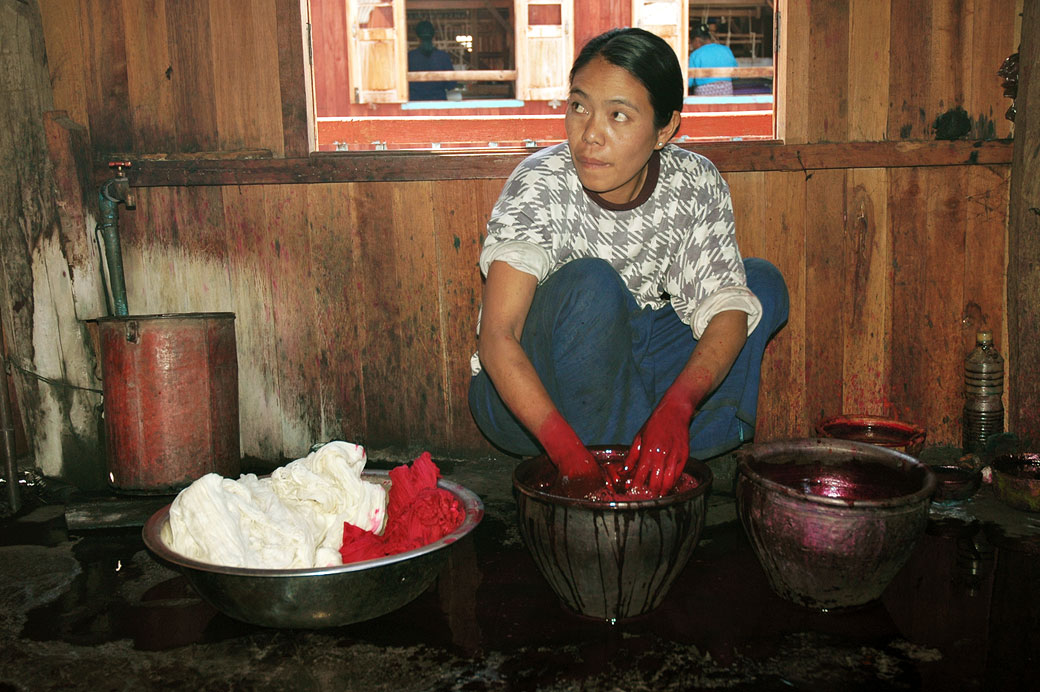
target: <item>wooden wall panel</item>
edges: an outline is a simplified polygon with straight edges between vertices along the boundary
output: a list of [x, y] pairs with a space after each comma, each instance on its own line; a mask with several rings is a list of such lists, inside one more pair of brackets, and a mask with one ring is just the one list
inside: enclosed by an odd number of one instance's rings
[[891, 354], [887, 347], [891, 331], [891, 311], [890, 304], [892, 275], [887, 207], [887, 172], [883, 169], [849, 170], [846, 180], [845, 265], [844, 289], [846, 301], [842, 307], [844, 346], [842, 412], [884, 416], [892, 414], [887, 404], [886, 385], [890, 378]]
[[83, 47], [83, 3], [66, 0], [38, 0], [43, 25], [48, 67], [50, 72], [54, 103], [62, 104], [58, 108], [65, 110], [73, 121], [84, 126], [89, 125], [89, 107], [87, 103], [89, 86], [85, 78], [88, 56]]
[[345, 0], [315, 0], [310, 4], [313, 49], [315, 56], [315, 63], [323, 67], [314, 74], [315, 103], [319, 108], [316, 116], [325, 117], [349, 112], [350, 106], [349, 83], [349, 73], [346, 46], [339, 38], [346, 35], [346, 15]]
[[223, 194], [224, 226], [226, 231], [229, 251], [227, 260], [232, 292], [232, 309], [236, 314], [236, 335], [239, 360], [239, 391], [240, 425], [243, 454], [267, 460], [277, 460], [287, 456], [283, 436], [284, 415], [279, 388], [279, 376], [284, 365], [278, 360], [275, 327], [275, 306], [269, 269], [275, 264], [270, 258], [274, 238], [268, 233], [264, 186], [224, 187]]
[[[886, 137], [886, 127], [888, 111], [888, 76], [890, 68], [890, 42], [891, 28], [889, 22], [891, 11], [890, 0], [874, 0], [867, 2], [853, 2], [850, 7], [848, 64], [849, 68], [848, 117], [849, 129], [847, 138], [851, 141], [883, 141]], [[868, 70], [859, 66], [871, 66]]]
[[1019, 49], [1016, 39], [1020, 32], [1016, 25], [1023, 8], [1023, 0], [993, 3], [989, 0], [975, 0], [971, 5], [973, 16], [970, 48], [967, 54], [966, 65], [965, 109], [976, 122], [971, 137], [990, 137], [1007, 138], [1011, 131], [1011, 123], [1003, 116], [1011, 101], [1003, 96], [1002, 80], [996, 77], [996, 73], [1007, 56]]
[[[817, 92], [817, 84], [810, 76], [811, 57], [809, 50], [785, 50], [781, 48], [780, 57], [781, 67], [777, 75], [776, 93], [781, 95], [776, 106], [776, 126], [778, 137], [787, 143], [798, 144], [811, 141], [809, 127], [810, 108]], [[811, 14], [809, 0], [787, 0], [787, 17], [780, 17], [780, 46], [808, 46], [810, 39]]]
[[[217, 137], [216, 148], [225, 151], [260, 148], [269, 148], [277, 156], [284, 151], [279, 83], [280, 71], [259, 66], [279, 66], [276, 8], [274, 0], [213, 0], [210, 4], [210, 28], [212, 44], [208, 51], [212, 56], [213, 66]], [[296, 79], [302, 83], [304, 76], [301, 70]]]
[[890, 341], [892, 353], [892, 378], [889, 384], [888, 398], [892, 408], [891, 415], [924, 425], [921, 408], [914, 399], [913, 393], [921, 388], [921, 382], [929, 377], [925, 358], [926, 346], [921, 339], [927, 323], [922, 313], [920, 301], [926, 290], [927, 249], [924, 230], [927, 226], [927, 191], [923, 191], [921, 179], [925, 172], [918, 169], [895, 169], [889, 172], [889, 226], [891, 230], [893, 271], [892, 302], [892, 331]]
[[849, 297], [844, 292], [846, 270], [844, 266], [845, 208], [840, 202], [844, 198], [846, 172], [842, 170], [816, 171], [806, 176], [806, 212], [804, 261], [806, 266], [805, 305], [805, 330], [802, 335], [805, 341], [805, 387], [807, 422], [812, 430], [821, 419], [842, 413], [843, 357], [843, 314], [849, 307]]
[[[213, 43], [209, 0], [178, 0], [166, 3], [166, 23], [170, 30], [169, 39], [170, 70], [168, 76], [172, 84], [175, 119], [166, 126], [176, 131], [177, 152], [192, 152], [213, 151], [219, 149], [218, 119], [216, 102], [220, 95], [216, 91], [217, 84], [214, 76]], [[238, 84], [236, 89], [249, 89], [249, 84]], [[254, 69], [261, 70], [267, 66], [256, 65]]]
[[263, 275], [270, 281], [274, 323], [269, 325], [275, 336], [275, 351], [278, 370], [278, 397], [282, 413], [282, 436], [283, 454], [291, 458], [299, 458], [306, 455], [311, 445], [320, 440], [321, 426], [321, 369], [316, 367], [315, 356], [318, 352], [318, 341], [314, 327], [317, 295], [307, 215], [307, 197], [296, 185], [264, 186], [264, 197], [267, 232], [264, 241], [267, 245]]
[[776, 264], [785, 278], [790, 296], [790, 314], [788, 323], [767, 348], [762, 375], [759, 420], [755, 439], [764, 440], [806, 436], [812, 431], [807, 411], [806, 372], [806, 341], [804, 335], [807, 327], [806, 296], [807, 267], [804, 260], [806, 251], [806, 214], [805, 176], [801, 173], [766, 173], [764, 193], [766, 200], [763, 222], [766, 232], [766, 243], [762, 256]]
[[310, 185], [305, 187], [313, 269], [315, 301], [314, 327], [316, 343], [313, 366], [321, 372], [320, 393], [321, 440], [342, 439], [356, 441], [364, 439], [367, 419], [361, 341], [364, 325], [365, 279], [357, 249], [360, 244], [360, 228], [350, 196], [353, 185]]
[[309, 35], [307, 8], [298, 0], [275, 0], [276, 21], [275, 26], [277, 46], [279, 103], [281, 108], [281, 128], [283, 144], [275, 149], [287, 157], [305, 156], [315, 146], [316, 128], [314, 121], [311, 45]]
[[119, 0], [95, 0], [84, 5], [80, 37], [88, 51], [85, 76], [90, 86], [87, 92], [87, 105], [90, 113], [92, 142], [95, 147], [107, 151], [128, 151], [132, 149], [133, 140], [127, 72], [127, 55], [124, 42], [125, 29]]
[[[849, 76], [849, 10], [850, 0], [826, 0], [812, 3], [808, 31], [808, 69], [809, 101], [807, 113], [809, 141], [849, 141], [848, 130]], [[827, 89], [828, 99], [816, 98], [820, 88]]]
[[930, 33], [924, 29], [930, 27], [933, 3], [914, 0], [891, 0], [891, 31], [887, 139], [892, 140], [917, 139], [928, 139], [928, 111], [926, 100], [930, 93], [929, 78], [941, 79], [940, 75], [929, 75], [930, 62], [928, 56], [931, 49]]
[[575, 16], [574, 43], [576, 55], [588, 40], [614, 27], [632, 26], [632, 5], [631, 0], [600, 0], [596, 2], [586, 3], [576, 7]]
[[955, 171], [930, 169], [913, 170], [895, 169], [891, 174], [889, 217], [893, 240], [892, 252], [894, 261], [892, 344], [893, 355], [891, 399], [895, 415], [926, 426], [931, 441], [959, 442], [963, 389], [963, 361], [961, 323], [964, 271], [964, 176]]
[[927, 133], [934, 131], [934, 118], [948, 110], [964, 106], [966, 63], [970, 55], [972, 27], [975, 19], [970, 0], [932, 0], [931, 23], [927, 30], [930, 46], [927, 54], [929, 79], [926, 84], [924, 107], [929, 119]]
[[171, 60], [169, 52], [165, 5], [167, 0], [142, 0], [138, 2], [123, 3], [123, 20], [127, 30], [125, 44], [128, 66], [128, 79], [134, 151], [176, 151], [176, 136], [170, 125], [175, 119]]
[[1022, 41], [1019, 70], [1022, 76], [1017, 93], [1013, 172], [1009, 194], [1007, 296], [1010, 359], [1007, 369], [1011, 386], [1026, 385], [1013, 392], [1012, 404], [1008, 410], [1008, 425], [1023, 438], [1040, 439], [1040, 382], [1037, 365], [1040, 360], [1040, 301], [1040, 215], [1037, 211], [1040, 192], [1040, 78], [1040, 4], [1033, 0], [1026, 4], [1022, 19]]
[[922, 347], [921, 371], [926, 378], [923, 390], [915, 393], [921, 402], [921, 420], [929, 421], [929, 432], [935, 439], [948, 440], [960, 439], [964, 384], [962, 337], [962, 308], [964, 301], [967, 170], [963, 169], [948, 171], [926, 168], [926, 189], [933, 191], [927, 198], [926, 301], [920, 315], [924, 323], [916, 330]]
[[470, 356], [477, 348], [477, 315], [482, 296], [482, 285], [478, 263], [485, 226], [503, 185], [497, 180], [481, 180], [448, 186], [439, 186], [433, 198], [432, 214], [436, 231], [436, 257], [439, 284], [438, 317], [442, 334], [441, 370], [447, 402], [446, 441], [452, 448], [466, 450], [484, 450], [488, 446], [471, 420], [468, 403], [468, 389], [470, 378]]
[[[1007, 249], [1006, 232], [1008, 221], [1008, 209], [1004, 201], [1008, 199], [1010, 182], [1006, 168], [974, 167], [966, 172], [965, 203], [965, 245], [963, 287], [964, 295], [961, 319], [960, 351], [965, 355], [974, 347], [976, 331], [987, 328], [993, 332], [995, 343], [1007, 362], [1009, 357], [1007, 323], [1005, 317], [1004, 270]], [[1008, 400], [1007, 371], [1005, 367], [1005, 409]]]
[[362, 185], [353, 200], [358, 206], [358, 218], [366, 220], [359, 250], [366, 280], [366, 330], [363, 349], [367, 404], [367, 427], [370, 437], [382, 439], [423, 439], [442, 446], [447, 436], [447, 416], [444, 383], [436, 366], [444, 356], [438, 306], [437, 255], [431, 214], [432, 190], [430, 183], [408, 183], [400, 185]]

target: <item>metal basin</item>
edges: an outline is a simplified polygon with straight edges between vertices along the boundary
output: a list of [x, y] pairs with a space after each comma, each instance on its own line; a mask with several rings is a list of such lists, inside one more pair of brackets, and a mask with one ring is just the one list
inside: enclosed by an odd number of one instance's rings
[[[679, 573], [683, 570], [697, 544], [704, 523], [706, 498], [713, 479], [709, 467], [691, 458], [684, 469], [698, 482], [694, 489], [657, 499], [626, 502], [599, 502], [550, 494], [547, 489], [557, 473], [545, 455], [523, 461], [514, 471], [513, 483], [521, 534], [542, 575], [565, 606], [577, 614], [612, 622], [644, 614], [659, 606]], [[624, 459], [627, 447], [594, 447], [589, 449], [600, 461]]]
[[805, 606], [828, 610], [862, 605], [878, 598], [909, 558], [917, 540], [925, 530], [930, 500], [937, 480], [925, 464], [908, 455], [874, 445], [842, 440], [809, 438], [751, 445], [737, 453], [738, 475], [736, 495], [739, 517], [773, 590], [783, 598]]
[[[440, 540], [417, 549], [382, 558], [323, 568], [270, 570], [217, 566], [189, 559], [169, 549], [162, 539], [162, 528], [168, 523], [169, 505], [156, 512], [146, 523], [142, 531], [145, 544], [155, 557], [182, 573], [203, 599], [228, 616], [255, 625], [285, 628], [317, 628], [339, 626], [379, 617], [411, 602], [431, 585], [446, 562], [450, 546], [474, 529], [484, 516], [483, 504], [476, 494], [460, 485], [441, 479], [437, 485], [455, 494], [465, 509], [465, 519], [457, 529]], [[361, 475], [364, 480], [390, 485], [388, 471], [366, 471]]]

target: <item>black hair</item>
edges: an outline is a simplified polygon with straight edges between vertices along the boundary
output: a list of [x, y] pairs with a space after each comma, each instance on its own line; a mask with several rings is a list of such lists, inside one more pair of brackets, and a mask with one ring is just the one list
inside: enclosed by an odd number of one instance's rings
[[416, 25], [415, 30], [416, 34], [420, 37], [433, 37], [435, 34], [435, 30], [433, 24], [427, 20], [422, 20]]
[[696, 28], [694, 32], [694, 37], [697, 38], [711, 39], [712, 37], [709, 27], [705, 24], [701, 22]]
[[668, 124], [674, 111], [682, 111], [686, 83], [677, 57], [670, 45], [657, 35], [639, 28], [614, 28], [588, 41], [575, 59], [568, 78], [572, 83], [576, 73], [595, 58], [601, 57], [609, 63], [626, 70], [642, 83], [648, 92], [651, 105], [654, 111], [654, 123], [656, 128], [661, 128]]

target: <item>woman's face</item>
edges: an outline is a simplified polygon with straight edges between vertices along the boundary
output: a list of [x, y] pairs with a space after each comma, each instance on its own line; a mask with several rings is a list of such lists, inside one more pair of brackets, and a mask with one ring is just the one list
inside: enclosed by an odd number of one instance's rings
[[649, 95], [643, 84], [626, 70], [597, 57], [580, 69], [573, 77], [565, 119], [566, 132], [573, 160], [583, 187], [598, 193], [609, 202], [622, 205], [637, 197], [645, 180], [647, 164], [652, 151], [667, 139], [679, 117], [678, 112], [673, 112], [672, 122], [660, 129], [654, 127], [654, 114]]

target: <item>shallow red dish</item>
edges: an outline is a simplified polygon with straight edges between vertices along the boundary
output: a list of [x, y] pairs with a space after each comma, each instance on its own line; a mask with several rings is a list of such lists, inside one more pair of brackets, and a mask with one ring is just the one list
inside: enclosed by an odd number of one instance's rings
[[883, 417], [859, 414], [843, 414], [824, 419], [817, 424], [815, 432], [822, 437], [841, 439], [872, 444], [904, 452], [916, 457], [925, 443], [926, 433], [924, 428], [914, 424]]

